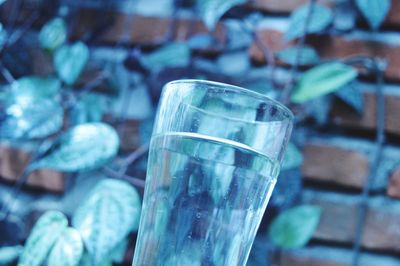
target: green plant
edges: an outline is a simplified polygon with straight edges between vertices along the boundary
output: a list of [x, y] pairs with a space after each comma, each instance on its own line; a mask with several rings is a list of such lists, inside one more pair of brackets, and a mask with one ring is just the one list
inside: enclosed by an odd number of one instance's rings
[[[290, 17], [289, 26], [284, 35], [293, 45], [274, 54], [263, 43], [256, 31], [257, 18], [235, 13], [237, 6], [248, 4], [246, 0], [197, 0], [192, 2], [191, 11], [197, 11], [210, 32], [191, 36], [187, 41], [175, 42], [169, 34], [160, 46], [152, 47], [151, 52], [138, 45], [131, 49], [125, 59], [118, 67], [130, 72], [120, 79], [113, 76], [109, 67], [105, 67], [96, 77], [82, 86], [78, 81], [90, 59], [89, 38], [69, 43], [68, 28], [68, 16], [61, 11], [69, 6], [64, 6], [54, 11], [53, 17], [41, 29], [37, 38], [44, 52], [52, 58], [54, 71], [48, 75], [42, 76], [27, 74], [14, 79], [13, 74], [1, 61], [0, 66], [1, 72], [8, 84], [0, 92], [0, 109], [5, 115], [0, 118], [0, 137], [12, 141], [35, 141], [37, 148], [30, 163], [16, 184], [13, 195], [17, 196], [29, 173], [37, 169], [48, 168], [71, 173], [95, 169], [113, 179], [99, 182], [82, 205], [76, 210], [70, 226], [66, 216], [59, 212], [48, 212], [37, 221], [22, 251], [22, 246], [0, 248], [0, 262], [9, 263], [20, 257], [19, 265], [41, 265], [46, 261], [49, 266], [58, 265], [60, 256], [64, 258], [67, 265], [106, 265], [113, 261], [120, 261], [126, 247], [129, 234], [137, 229], [140, 210], [140, 198], [136, 190], [121, 179], [125, 180], [139, 188], [144, 188], [143, 180], [126, 174], [128, 167], [147, 151], [148, 144], [146, 140], [138, 150], [126, 156], [119, 155], [120, 135], [126, 119], [125, 114], [113, 119], [119, 125], [116, 130], [101, 120], [106, 108], [100, 102], [102, 96], [115, 101], [114, 91], [104, 96], [94, 91], [99, 83], [107, 81], [122, 95], [123, 82], [129, 84], [127, 76], [139, 76], [132, 82], [134, 86], [142, 81], [158, 99], [159, 91], [153, 92], [152, 87], [159, 87], [170, 77], [216, 78], [250, 88], [280, 100], [296, 111], [297, 128], [317, 124], [325, 125], [332, 98], [338, 98], [359, 112], [363, 111], [363, 101], [361, 93], [354, 84], [358, 77], [358, 68], [362, 68], [375, 77], [378, 94], [378, 115], [377, 154], [373, 165], [379, 164], [381, 150], [383, 143], [383, 103], [381, 89], [383, 82], [384, 63], [377, 58], [357, 57], [328, 60], [321, 59], [318, 53], [307, 41], [309, 35], [330, 34], [333, 30], [339, 35], [343, 29], [334, 24], [334, 11], [342, 4], [338, 1], [329, 8], [312, 0], [295, 10]], [[228, 60], [221, 60], [218, 68], [201, 67], [193, 63], [198, 51], [205, 47], [223, 47], [211, 33], [227, 12], [231, 18], [239, 18], [241, 29], [249, 34], [262, 52], [271, 70], [266, 76], [267, 80], [250, 80], [235, 75], [249, 65], [247, 61], [237, 70], [224, 71], [219, 68], [231, 66]], [[288, 207], [293, 205], [294, 200], [287, 205], [278, 207], [282, 212], [271, 224], [268, 236], [276, 247], [285, 248], [301, 247], [307, 244], [318, 224], [322, 210], [312, 206]], [[360, 13], [373, 31], [378, 31], [390, 8], [391, 0], [356, 0], [352, 8]], [[301, 141], [294, 140], [289, 146], [282, 167], [282, 176], [289, 175], [296, 179], [302, 162]], [[0, 23], [0, 42], [1, 56], [15, 45], [35, 20], [33, 15], [20, 30], [6, 30]], [[274, 75], [278, 65], [288, 67], [289, 78], [282, 81]], [[10, 201], [3, 204], [1, 212], [5, 220], [13, 203], [12, 196]], [[130, 91], [121, 104], [124, 113], [131, 100]], [[366, 208], [360, 208], [359, 222], [362, 223]], [[293, 191], [285, 193], [285, 198], [292, 199]], [[360, 231], [355, 246], [358, 255]], [[228, 43], [228, 50], [236, 51], [234, 45]], [[363, 194], [366, 198], [369, 193], [367, 184]], [[351, 29], [355, 25], [349, 25], [345, 30]], [[149, 139], [148, 130], [143, 135]], [[72, 252], [66, 254], [67, 246]], [[176, 0], [175, 9], [180, 7]], [[169, 31], [173, 33], [174, 23]], [[109, 6], [111, 1], [105, 1]]]

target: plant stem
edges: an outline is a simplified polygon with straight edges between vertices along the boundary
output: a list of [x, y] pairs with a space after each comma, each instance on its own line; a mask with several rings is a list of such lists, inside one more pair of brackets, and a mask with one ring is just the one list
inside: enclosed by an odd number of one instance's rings
[[149, 143], [145, 143], [138, 148], [127, 157], [124, 159], [123, 164], [127, 166], [131, 164], [146, 153], [148, 152], [149, 148]]
[[15, 79], [8, 69], [4, 66], [2, 62], [0, 62], [0, 69], [1, 73], [6, 80], [9, 84], [13, 83], [15, 80]]
[[102, 169], [106, 175], [107, 175], [113, 178], [125, 180], [126, 181], [133, 185], [142, 189], [145, 187], [145, 181], [141, 179], [137, 178], [124, 174], [122, 174], [106, 166], [104, 167], [102, 167]]
[[[33, 154], [24, 170], [20, 177], [17, 178], [16, 182], [13, 187], [13, 189], [10, 194], [10, 196], [7, 201], [3, 203], [0, 212], [0, 216], [1, 215], [0, 220], [6, 220], [8, 217], [24, 185], [27, 181], [29, 175], [35, 170], [30, 166], [35, 162], [53, 146], [57, 141], [53, 141], [43, 140], [39, 145], [39, 146]], [[11, 206], [12, 207], [6, 207]]]
[[372, 59], [373, 66], [373, 70], [376, 75], [376, 94], [377, 92], [376, 105], [377, 112], [376, 119], [376, 132], [375, 149], [374, 156], [369, 171], [369, 175], [366, 183], [363, 188], [361, 196], [361, 201], [358, 210], [355, 239], [354, 241], [353, 248], [354, 255], [352, 261], [352, 266], [356, 266], [359, 265], [359, 261], [364, 224], [368, 210], [368, 201], [371, 188], [376, 175], [378, 174], [378, 168], [382, 159], [385, 140], [385, 103], [383, 91], [384, 79], [384, 72], [387, 64], [377, 59]]
[[302, 51], [305, 45], [307, 34], [308, 28], [313, 14], [316, 1], [317, 0], [310, 0], [308, 12], [306, 17], [305, 20], [304, 26], [303, 33], [297, 45], [297, 48], [295, 64], [293, 64], [290, 73], [290, 77], [283, 90], [281, 95], [281, 99], [282, 103], [288, 105], [290, 102], [291, 92], [292, 94], [293, 89], [300, 63]]

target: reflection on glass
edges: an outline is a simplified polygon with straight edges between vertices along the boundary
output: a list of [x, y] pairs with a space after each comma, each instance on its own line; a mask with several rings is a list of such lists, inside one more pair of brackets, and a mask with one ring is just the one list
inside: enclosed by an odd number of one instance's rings
[[230, 265], [245, 265], [252, 243], [276, 181], [280, 162], [292, 128], [292, 115], [289, 110], [278, 103], [263, 96], [237, 87], [219, 83], [191, 80], [182, 80], [167, 84], [163, 91], [151, 142], [145, 193], [140, 224], [133, 265], [137, 266], [164, 265]]

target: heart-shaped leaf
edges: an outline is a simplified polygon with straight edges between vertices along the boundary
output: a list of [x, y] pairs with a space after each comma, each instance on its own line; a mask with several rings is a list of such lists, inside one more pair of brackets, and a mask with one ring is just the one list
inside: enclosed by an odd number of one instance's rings
[[41, 216], [33, 228], [26, 242], [24, 250], [22, 254], [18, 263], [18, 266], [39, 266], [46, 259], [47, 255], [53, 246], [57, 241], [67, 227], [68, 225], [68, 221], [66, 217], [60, 212], [56, 211], [49, 211]]
[[210, 30], [214, 29], [216, 25], [219, 20], [228, 10], [237, 5], [246, 3], [246, 0], [197, 0], [197, 8], [201, 18], [206, 26]]
[[47, 266], [77, 266], [82, 256], [84, 250], [83, 245], [80, 234], [76, 229], [72, 228], [67, 228], [58, 239], [51, 251], [48, 259]]
[[66, 39], [67, 33], [66, 25], [65, 21], [61, 18], [58, 17], [51, 20], [44, 25], [41, 30], [39, 34], [39, 41], [42, 48], [52, 51], [54, 50], [64, 43]]
[[298, 248], [306, 245], [312, 236], [317, 227], [318, 226], [321, 214], [321, 210], [319, 207], [308, 205], [303, 205], [287, 210], [280, 214], [274, 219], [269, 228], [269, 237], [273, 242], [276, 245], [283, 248]]
[[99, 184], [95, 187], [86, 200], [76, 211], [72, 220], [73, 226], [78, 229], [81, 235], [87, 249], [92, 258], [95, 265], [100, 265], [109, 255], [112, 250], [133, 230], [137, 230], [138, 224], [140, 218], [141, 204], [139, 193], [131, 186], [123, 181], [107, 179], [99, 182]]
[[59, 78], [67, 84], [70, 85], [74, 84], [77, 79], [86, 65], [89, 57], [89, 49], [83, 42], [78, 42], [71, 45], [64, 45], [58, 48], [55, 53], [54, 58], [54, 65]]
[[190, 50], [187, 44], [180, 42], [169, 44], [161, 48], [150, 54], [142, 56], [142, 63], [147, 69], [152, 70], [156, 69], [157, 70], [168, 67], [183, 67], [189, 65], [190, 55]]
[[7, 107], [5, 114], [5, 121], [0, 122], [0, 136], [4, 138], [21, 139], [43, 138], [55, 133], [60, 130], [63, 120], [63, 110], [59, 103], [49, 99], [41, 99], [25, 104], [13, 104]]
[[28, 76], [19, 79], [12, 83], [12, 87], [11, 88], [14, 100], [16, 103], [21, 104], [34, 103], [37, 99], [51, 98], [55, 97], [55, 95], [59, 90], [61, 86], [61, 82], [57, 79], [53, 77]]
[[289, 25], [287, 30], [285, 33], [285, 39], [290, 40], [301, 37], [306, 34], [317, 33], [321, 32], [325, 29], [331, 24], [333, 20], [333, 16], [332, 11], [328, 8], [320, 4], [313, 4], [312, 12], [311, 17], [307, 26], [307, 30], [305, 33], [305, 25], [307, 21], [307, 17], [309, 13], [311, 8], [310, 4], [305, 4], [296, 9], [291, 15]]
[[297, 63], [300, 65], [310, 65], [315, 64], [319, 61], [319, 57], [315, 49], [309, 46], [304, 46], [301, 50], [300, 48], [296, 46], [297, 47], [292, 47], [282, 50], [277, 53], [277, 57], [282, 61], [287, 64], [293, 65]]
[[303, 157], [301, 152], [300, 151], [293, 143], [289, 143], [287, 147], [282, 165], [281, 170], [286, 170], [294, 168], [300, 167], [303, 161]]
[[298, 84], [292, 96], [292, 101], [295, 103], [303, 103], [307, 101], [332, 92], [336, 91], [355, 79], [358, 73], [353, 67], [337, 62], [330, 62], [315, 67], [307, 71], [303, 75], [300, 79]]
[[23, 248], [24, 247], [17, 245], [19, 246], [11, 246], [1, 247], [0, 250], [0, 265], [8, 265], [16, 261], [18, 261], [17, 260], [22, 252]]
[[346, 86], [345, 86], [337, 91], [335, 93], [336, 96], [340, 98], [340, 99], [359, 113], [361, 114], [363, 112], [364, 108], [364, 99], [362, 94], [359, 89], [358, 89], [353, 85], [355, 84], [350, 84]]
[[369, 25], [372, 29], [376, 30], [380, 27], [388, 13], [390, 9], [391, 4], [391, 0], [356, 0], [356, 4], [358, 8], [366, 19]]
[[104, 123], [88, 123], [75, 126], [65, 133], [61, 138], [59, 147], [57, 147], [46, 156], [32, 166], [32, 169], [43, 168], [47, 168], [61, 171], [70, 172], [93, 169], [105, 163], [115, 156], [119, 147], [119, 139], [115, 130], [110, 126]]

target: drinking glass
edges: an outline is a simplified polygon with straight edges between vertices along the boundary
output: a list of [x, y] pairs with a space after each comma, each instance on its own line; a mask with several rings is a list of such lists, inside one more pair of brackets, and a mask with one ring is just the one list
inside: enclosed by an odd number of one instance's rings
[[245, 265], [258, 228], [277, 179], [284, 151], [291, 133], [293, 116], [289, 110], [279, 103], [263, 95], [238, 87], [216, 82], [196, 80], [178, 80], [166, 84], [163, 90], [151, 140], [145, 190], [140, 224], [133, 263], [134, 266], [193, 266], [208, 265], [225, 266]]

